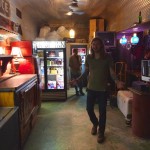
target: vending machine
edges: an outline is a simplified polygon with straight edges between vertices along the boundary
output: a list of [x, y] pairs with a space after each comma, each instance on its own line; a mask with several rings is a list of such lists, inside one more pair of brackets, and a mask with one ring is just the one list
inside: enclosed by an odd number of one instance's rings
[[66, 79], [66, 45], [65, 41], [34, 41], [32, 42], [33, 50], [33, 55], [37, 55], [39, 58], [39, 64], [41, 80], [42, 95], [42, 99], [43, 101], [56, 100], [66, 100], [67, 98], [67, 91], [66, 84], [67, 86]]

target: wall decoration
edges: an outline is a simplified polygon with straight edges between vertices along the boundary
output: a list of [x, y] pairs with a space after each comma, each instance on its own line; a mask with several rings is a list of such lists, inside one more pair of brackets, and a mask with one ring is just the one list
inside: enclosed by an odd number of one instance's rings
[[0, 13], [7, 17], [10, 17], [10, 3], [6, 0], [0, 0]]

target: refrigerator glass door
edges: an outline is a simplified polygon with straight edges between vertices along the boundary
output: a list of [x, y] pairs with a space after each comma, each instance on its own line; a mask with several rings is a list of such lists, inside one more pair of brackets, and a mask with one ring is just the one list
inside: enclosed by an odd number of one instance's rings
[[37, 50], [37, 54], [39, 58], [40, 63], [39, 64], [40, 71], [41, 81], [40, 85], [42, 90], [46, 89], [45, 88], [45, 75], [44, 62], [44, 51], [42, 50]]
[[47, 71], [47, 89], [56, 89], [56, 90], [60, 89], [64, 89], [64, 83], [65, 85], [64, 76], [64, 49], [50, 49], [52, 50], [48, 50], [46, 51], [46, 55]]

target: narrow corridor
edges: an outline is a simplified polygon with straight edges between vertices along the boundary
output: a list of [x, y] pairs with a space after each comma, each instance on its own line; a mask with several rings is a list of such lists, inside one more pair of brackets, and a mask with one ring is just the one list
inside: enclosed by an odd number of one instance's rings
[[[63, 102], [43, 102], [35, 125], [24, 147], [24, 150], [146, 150], [150, 149], [150, 140], [146, 140], [135, 137], [132, 133], [132, 128], [126, 126], [124, 117], [117, 107], [112, 108], [111, 106], [107, 106], [107, 117], [106, 134], [105, 132], [106, 139], [103, 144], [97, 144], [97, 136], [90, 135], [92, 125], [90, 122], [86, 112], [86, 96], [73, 96], [74, 92], [70, 90], [68, 93], [69, 97], [67, 101]], [[97, 111], [97, 105], [95, 110]]]

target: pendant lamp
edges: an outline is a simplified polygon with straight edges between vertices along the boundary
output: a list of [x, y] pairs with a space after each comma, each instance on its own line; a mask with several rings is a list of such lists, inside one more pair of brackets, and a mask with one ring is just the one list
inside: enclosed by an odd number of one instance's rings
[[127, 42], [127, 40], [125, 36], [126, 35], [122, 36], [122, 38], [120, 40], [120, 44], [125, 45]]
[[137, 44], [139, 42], [139, 38], [138, 38], [136, 33], [134, 33], [131, 39], [131, 43], [133, 44]]

